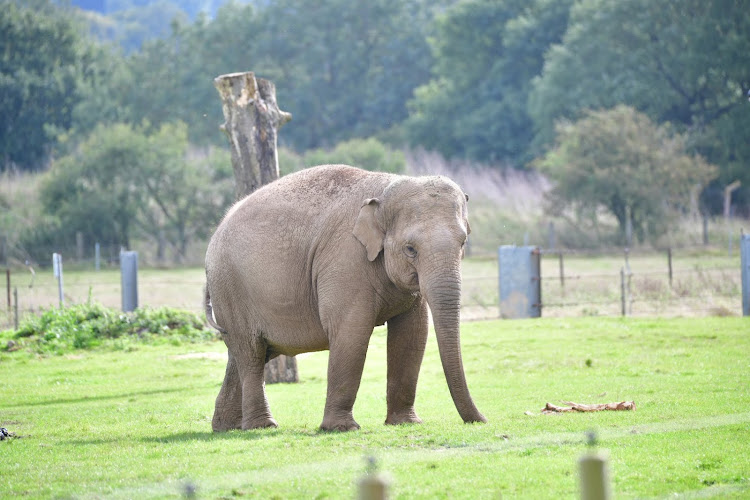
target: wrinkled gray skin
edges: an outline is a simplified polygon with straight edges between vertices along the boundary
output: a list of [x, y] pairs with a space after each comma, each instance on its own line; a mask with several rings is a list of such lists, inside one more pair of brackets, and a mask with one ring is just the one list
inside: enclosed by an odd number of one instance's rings
[[485, 417], [475, 407], [466, 384], [460, 351], [459, 320], [461, 286], [460, 263], [469, 230], [466, 197], [457, 185], [445, 177], [410, 177], [370, 172], [346, 166], [320, 166], [292, 174], [262, 188], [233, 206], [211, 238], [206, 257], [206, 307], [208, 320], [221, 331], [229, 352], [225, 378], [215, 404], [213, 431], [276, 427], [264, 391], [264, 363], [277, 356], [330, 349], [327, 396], [321, 429], [346, 431], [359, 428], [352, 414], [373, 326], [387, 324], [387, 424], [421, 422], [414, 410], [415, 391], [428, 331], [428, 303], [432, 312], [444, 372], [456, 408], [465, 422], [486, 422]]

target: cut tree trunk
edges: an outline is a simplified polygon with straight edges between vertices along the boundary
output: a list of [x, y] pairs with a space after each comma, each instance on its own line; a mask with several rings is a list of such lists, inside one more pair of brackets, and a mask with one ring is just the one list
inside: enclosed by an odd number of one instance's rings
[[[260, 187], [279, 178], [277, 147], [278, 129], [291, 119], [291, 114], [280, 110], [277, 104], [274, 83], [257, 77], [251, 72], [221, 75], [214, 80], [214, 84], [221, 97], [225, 123], [220, 127], [226, 134], [230, 144], [232, 165], [235, 177], [235, 199], [239, 200], [250, 194]], [[280, 356], [266, 363], [265, 372], [265, 383], [298, 382], [297, 366], [295, 357]]]

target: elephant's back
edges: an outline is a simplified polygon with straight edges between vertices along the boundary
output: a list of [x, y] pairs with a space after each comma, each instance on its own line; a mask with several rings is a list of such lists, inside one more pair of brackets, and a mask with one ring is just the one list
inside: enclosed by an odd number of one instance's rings
[[226, 226], [233, 232], [238, 228], [244, 227], [262, 235], [269, 228], [282, 228], [318, 233], [326, 230], [332, 220], [343, 222], [348, 218], [355, 217], [365, 199], [379, 195], [388, 183], [398, 176], [379, 172], [371, 172], [345, 165], [325, 165], [307, 169], [291, 174], [263, 187], [235, 204], [228, 212], [219, 227]]
[[351, 234], [356, 217], [365, 199], [379, 196], [388, 184], [398, 175], [368, 171], [344, 165], [324, 165], [293, 173], [263, 187], [239, 201], [229, 210], [210, 240], [206, 258], [207, 271], [211, 274], [211, 267], [252, 269], [254, 273], [264, 274], [271, 268], [286, 266], [289, 272], [310, 274], [314, 253], [320, 246], [342, 238], [344, 234]]

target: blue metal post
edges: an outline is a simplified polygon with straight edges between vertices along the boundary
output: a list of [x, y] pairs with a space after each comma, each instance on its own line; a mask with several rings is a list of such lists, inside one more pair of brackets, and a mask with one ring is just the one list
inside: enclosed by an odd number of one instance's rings
[[504, 318], [532, 318], [541, 316], [540, 253], [538, 247], [526, 246], [521, 247], [511, 246], [501, 246], [498, 251], [500, 316]]

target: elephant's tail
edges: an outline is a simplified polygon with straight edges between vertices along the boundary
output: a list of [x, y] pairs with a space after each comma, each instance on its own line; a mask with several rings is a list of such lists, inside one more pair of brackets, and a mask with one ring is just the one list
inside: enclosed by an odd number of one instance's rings
[[211, 303], [210, 294], [208, 288], [208, 284], [204, 287], [205, 293], [205, 311], [206, 319], [209, 325], [223, 334], [228, 333], [223, 328], [219, 326], [214, 317], [213, 312], [213, 308]]

